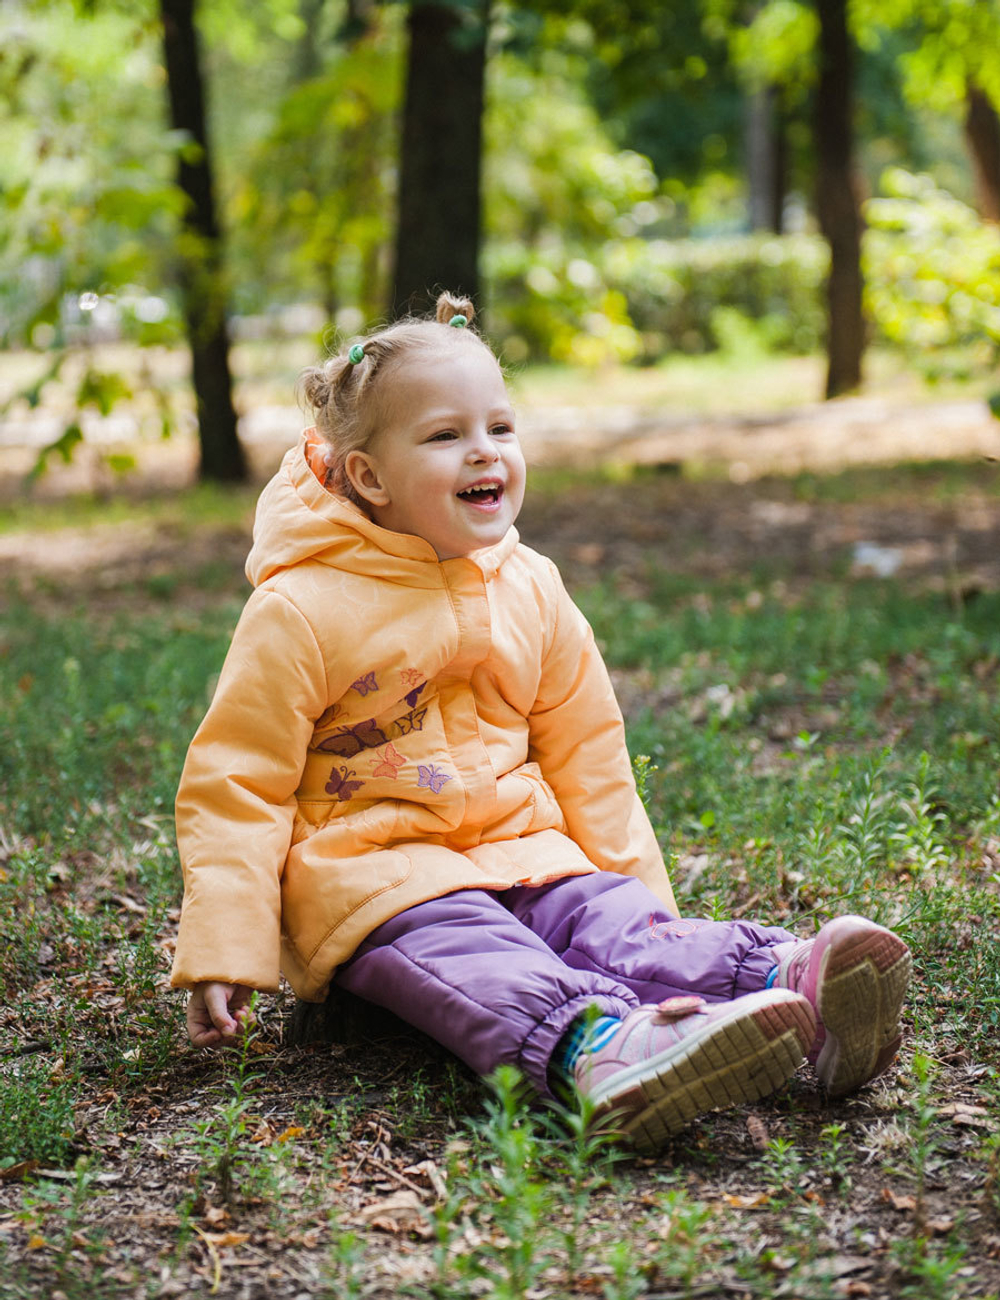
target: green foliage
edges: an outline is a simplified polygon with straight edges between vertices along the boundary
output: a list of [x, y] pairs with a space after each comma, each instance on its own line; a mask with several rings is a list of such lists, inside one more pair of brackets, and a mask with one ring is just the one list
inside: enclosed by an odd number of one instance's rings
[[12, 1067], [8, 1067], [0, 1086], [0, 1169], [24, 1161], [34, 1161], [57, 1167], [64, 1163], [72, 1147], [74, 1128], [74, 1104], [80, 1088], [77, 1080], [50, 1078], [53, 1070], [25, 1055]]
[[995, 54], [1000, 37], [1000, 9], [994, 0], [971, 4], [963, 0], [890, 0], [886, 5], [877, 0], [866, 0], [865, 7], [876, 22], [916, 30], [919, 36], [912, 49], [900, 57], [906, 95], [912, 103], [926, 105], [940, 112], [960, 110], [964, 107], [968, 84], [974, 83], [991, 96], [995, 104], [1000, 104], [1000, 75]]
[[[104, 827], [110, 820], [136, 818], [171, 809], [182, 757], [206, 702], [206, 690], [220, 661], [234, 611], [233, 607], [207, 619], [199, 630], [167, 620], [140, 618], [98, 629], [85, 616], [69, 614], [51, 621], [23, 609], [5, 624], [0, 661], [0, 818], [30, 834], [49, 830], [60, 844], [82, 827]], [[58, 807], [61, 816], [53, 825], [52, 812]]]
[[803, 353], [815, 349], [823, 333], [822, 290], [828, 259], [826, 247], [811, 236], [784, 237], [750, 236], [726, 239], [671, 241], [663, 240], [637, 241], [608, 253], [615, 280], [625, 294], [633, 320], [651, 356], [673, 351], [699, 352], [733, 344], [732, 318], [724, 312], [738, 312], [754, 328], [766, 349]]
[[[1, 19], [4, 57], [0, 62], [0, 126], [5, 142], [5, 166], [0, 191], [6, 237], [0, 251], [0, 342], [47, 346], [64, 341], [66, 296], [123, 294], [121, 321], [141, 325], [140, 316], [128, 306], [142, 300], [131, 286], [161, 281], [181, 202], [172, 180], [172, 145], [162, 125], [155, 46], [127, 16], [106, 5], [82, 20], [69, 0], [56, 0], [44, 6], [19, 6], [17, 20]], [[159, 329], [159, 338], [176, 337], [176, 316], [167, 331]]]
[[[49, 1250], [53, 1292], [70, 1300], [98, 1300], [118, 1294], [120, 1290], [117, 1281], [107, 1276], [102, 1267], [107, 1242], [105, 1236], [86, 1231], [85, 1215], [99, 1195], [99, 1172], [92, 1159], [82, 1156], [75, 1163], [72, 1181], [67, 1188], [49, 1181], [42, 1181], [25, 1192], [18, 1217]], [[37, 1282], [22, 1274], [3, 1278], [12, 1285], [4, 1296], [29, 1297], [38, 1294]]]
[[[227, 199], [232, 218], [230, 256], [234, 269], [234, 300], [241, 311], [268, 311], [276, 282], [285, 285], [283, 299], [303, 294], [321, 300], [334, 318], [340, 306], [348, 310], [338, 323], [348, 332], [383, 312], [388, 292], [387, 248], [392, 241], [393, 167], [402, 66], [401, 6], [372, 11], [370, 23], [350, 41], [336, 42], [329, 38], [313, 53], [317, 66], [279, 89], [268, 107], [268, 124], [243, 142], [243, 149], [224, 166]], [[260, 244], [268, 247], [268, 273], [260, 275]]]
[[[771, 0], [756, 7], [748, 22], [732, 24], [727, 32], [732, 57], [746, 84], [758, 89], [779, 84], [787, 96], [790, 90], [799, 92], [813, 84], [816, 72], [815, 48], [819, 31], [819, 23], [814, 8], [795, 0]], [[716, 0], [709, 0], [709, 7], [717, 12], [731, 7]]]
[[491, 67], [486, 129], [485, 179], [487, 244], [483, 255], [489, 288], [491, 331], [504, 341], [507, 356], [517, 362], [541, 354], [560, 360], [590, 363], [635, 357], [642, 345], [628, 318], [626, 301], [608, 271], [607, 249], [663, 218], [665, 210], [650, 163], [634, 152], [617, 150], [605, 136], [593, 109], [568, 84], [559, 61], [549, 60], [535, 72], [508, 56], [498, 56]]
[[864, 247], [868, 307], [879, 330], [890, 341], [904, 350], [911, 361], [930, 379], [993, 372], [1000, 357], [1000, 229], [982, 222], [973, 210], [936, 186], [928, 176], [914, 176], [895, 168], [883, 175], [883, 194], [865, 204], [866, 233]]
[[[221, 1097], [210, 1105], [208, 1118], [195, 1124], [191, 1141], [200, 1158], [195, 1183], [195, 1193], [203, 1193], [212, 1189], [228, 1206], [259, 1192], [263, 1186], [275, 1192], [282, 1146], [276, 1151], [253, 1144], [252, 1137], [259, 1118], [255, 1113], [254, 1086], [263, 1076], [250, 1068], [250, 1054], [256, 1036], [252, 1026], [243, 1032], [227, 1057], [223, 1056], [223, 1064], [230, 1065]], [[252, 1014], [256, 1007], [257, 997], [255, 993], [249, 1005]]]

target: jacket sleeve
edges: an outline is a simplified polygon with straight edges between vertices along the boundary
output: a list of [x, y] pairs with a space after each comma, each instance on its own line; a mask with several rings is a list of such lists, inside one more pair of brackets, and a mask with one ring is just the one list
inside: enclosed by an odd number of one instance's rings
[[539, 765], [562, 810], [570, 836], [598, 868], [638, 877], [675, 913], [679, 913], [656, 836], [636, 790], [622, 717], [608, 673], [588, 624], [570, 598], [553, 566], [557, 590], [556, 611], [543, 661], [539, 692], [528, 720], [530, 755]]
[[278, 987], [280, 938], [280, 878], [290, 845], [299, 783], [315, 721], [327, 704], [327, 674], [315, 635], [299, 609], [278, 592], [262, 590], [252, 594], [238, 624], [210, 707], [189, 748], [176, 801], [176, 826], [185, 890], [171, 983], [185, 988], [206, 979], [240, 983], [269, 992]]

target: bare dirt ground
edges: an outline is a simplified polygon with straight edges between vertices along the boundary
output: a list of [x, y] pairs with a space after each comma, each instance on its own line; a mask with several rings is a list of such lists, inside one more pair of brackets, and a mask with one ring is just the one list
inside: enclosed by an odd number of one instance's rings
[[[1000, 510], [993, 487], [1000, 479], [1000, 424], [981, 401], [909, 404], [859, 396], [744, 420], [730, 416], [667, 419], [644, 407], [538, 407], [524, 411], [520, 430], [529, 464], [545, 471], [565, 466], [580, 472], [569, 491], [530, 493], [518, 526], [525, 541], [552, 555], [572, 580], [613, 570], [638, 575], [652, 562], [708, 575], [749, 570], [758, 559], [778, 560], [804, 576], [831, 563], [881, 575], [920, 573], [952, 592], [1000, 585]], [[82, 529], [26, 530], [0, 536], [0, 561], [12, 576], [92, 574], [104, 586], [198, 563], [199, 558], [241, 565], [251, 521], [249, 510], [243, 527], [207, 528], [196, 538], [168, 523], [92, 525]], [[102, 461], [106, 443], [84, 444], [70, 465], [54, 464], [29, 494], [42, 502], [76, 492], [163, 492], [194, 482], [198, 451], [193, 438], [176, 436], [168, 441], [119, 444], [136, 459], [137, 469], [117, 484]], [[916, 484], [901, 473], [898, 493], [868, 501], [804, 499], [787, 477], [806, 470], [826, 475], [857, 467], [953, 460], [981, 463], [983, 490], [951, 499], [936, 490], [933, 474]], [[298, 411], [269, 407], [243, 423], [243, 435], [257, 481], [266, 479], [298, 434]], [[32, 446], [0, 445], [0, 504], [26, 497], [25, 476], [36, 454]], [[644, 468], [634, 479], [616, 471], [627, 464]]]

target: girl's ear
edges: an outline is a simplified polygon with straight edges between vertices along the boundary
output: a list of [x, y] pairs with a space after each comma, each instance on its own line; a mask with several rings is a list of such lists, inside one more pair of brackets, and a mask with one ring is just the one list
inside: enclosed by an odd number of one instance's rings
[[357, 494], [370, 505], [380, 507], [388, 505], [390, 501], [388, 490], [382, 484], [375, 460], [366, 452], [354, 450], [349, 452], [344, 462], [344, 471], [351, 485]]

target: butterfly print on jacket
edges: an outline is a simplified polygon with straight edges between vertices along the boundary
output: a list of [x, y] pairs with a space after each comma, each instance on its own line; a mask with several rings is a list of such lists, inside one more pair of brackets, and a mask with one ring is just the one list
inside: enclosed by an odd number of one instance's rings
[[351, 689], [357, 691], [362, 697], [366, 696], [370, 693], [375, 692], [378, 688], [374, 670], [362, 675], [352, 683]]
[[445, 784], [453, 779], [452, 775], [448, 774], [434, 765], [422, 765], [418, 766], [418, 788], [430, 788], [434, 794], [439, 794]]
[[345, 758], [352, 757], [365, 749], [372, 749], [387, 742], [388, 737], [382, 729], [376, 726], [373, 718], [351, 726], [340, 729], [320, 742], [317, 747], [320, 751], [331, 752]]
[[356, 776], [356, 772], [345, 765], [334, 766], [326, 786], [326, 791], [340, 801], [345, 802], [349, 801], [355, 792], [364, 785], [364, 780], [354, 780], [348, 779]]
[[414, 731], [422, 731], [427, 709], [425, 706], [422, 710], [414, 710], [398, 718], [394, 724], [397, 729], [399, 735], [407, 735]]
[[428, 683], [424, 682], [413, 689], [404, 697], [411, 710], [415, 707], [418, 699], [421, 693], [425, 688]]
[[404, 764], [406, 760], [395, 748], [390, 741], [384, 751], [376, 751], [376, 756], [380, 760], [373, 769], [373, 777], [386, 777], [394, 780], [398, 779], [399, 770]]

